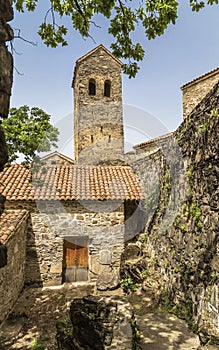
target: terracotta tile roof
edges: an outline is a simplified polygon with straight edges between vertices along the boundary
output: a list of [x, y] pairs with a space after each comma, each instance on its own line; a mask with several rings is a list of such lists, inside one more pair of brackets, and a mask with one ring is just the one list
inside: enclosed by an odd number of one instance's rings
[[134, 146], [134, 148], [139, 148], [155, 143], [155, 145], [157, 141], [158, 145], [160, 144], [158, 142], [162, 140], [164, 140], [168, 138], [172, 135], [173, 135], [173, 132], [169, 132], [171, 133], [168, 133], [164, 135], [162, 135], [153, 139], [151, 139], [147, 141], [140, 143]]
[[182, 86], [181, 87], [182, 91], [185, 87], [189, 87], [188, 86], [193, 84], [194, 83], [195, 83], [200, 80], [207, 78], [209, 76], [219, 73], [219, 67], [215, 69], [196, 78], [189, 82], [188, 82]]
[[6, 243], [6, 242], [8, 239], [14, 232], [16, 228], [20, 223], [22, 219], [26, 217], [28, 214], [29, 213], [25, 210], [4, 210], [0, 218], [0, 243]]
[[139, 181], [130, 166], [80, 166], [68, 165], [70, 166], [59, 165], [46, 167], [44, 166], [35, 173], [21, 165], [16, 164], [4, 169], [0, 176], [0, 190], [7, 200], [86, 200], [138, 200], [144, 197], [143, 191], [141, 190]]

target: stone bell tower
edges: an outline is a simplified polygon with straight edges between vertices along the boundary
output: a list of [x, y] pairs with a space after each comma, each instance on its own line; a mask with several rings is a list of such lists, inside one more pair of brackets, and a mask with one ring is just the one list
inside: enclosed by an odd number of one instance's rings
[[74, 89], [74, 145], [75, 159], [78, 164], [91, 164], [95, 165], [102, 164], [116, 164], [123, 159], [124, 151], [123, 111], [122, 108], [122, 63], [107, 50], [103, 45], [100, 45], [76, 61], [76, 63], [72, 85]]

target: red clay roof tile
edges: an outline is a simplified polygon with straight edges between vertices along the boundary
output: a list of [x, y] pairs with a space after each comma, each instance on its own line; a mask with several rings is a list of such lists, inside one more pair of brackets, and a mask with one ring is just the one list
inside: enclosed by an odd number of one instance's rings
[[0, 175], [0, 192], [9, 200], [72, 200], [76, 199], [91, 200], [103, 200], [107, 199], [124, 200], [139, 200], [145, 197], [136, 175], [130, 166], [88, 166], [62, 165], [50, 166], [44, 165], [34, 173], [30, 168], [26, 168], [22, 165], [14, 164], [4, 170]]
[[6, 242], [8, 239], [14, 232], [18, 224], [21, 222], [22, 218], [23, 218], [28, 215], [28, 212], [25, 210], [4, 210], [0, 218], [0, 243], [6, 243]]

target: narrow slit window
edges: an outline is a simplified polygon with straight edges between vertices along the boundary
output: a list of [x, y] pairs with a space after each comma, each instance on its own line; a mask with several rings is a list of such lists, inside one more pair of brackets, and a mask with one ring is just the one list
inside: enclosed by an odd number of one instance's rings
[[109, 135], [108, 142], [109, 143], [111, 143], [111, 135]]
[[103, 131], [103, 126], [101, 126], [100, 128], [101, 134]]
[[91, 143], [95, 142], [94, 141], [94, 138], [92, 134], [91, 136]]
[[94, 79], [90, 79], [89, 84], [89, 95], [96, 95], [96, 83]]
[[111, 88], [111, 84], [109, 80], [106, 80], [104, 84], [104, 96], [109, 97], [110, 97], [110, 96], [111, 90], [110, 92]]

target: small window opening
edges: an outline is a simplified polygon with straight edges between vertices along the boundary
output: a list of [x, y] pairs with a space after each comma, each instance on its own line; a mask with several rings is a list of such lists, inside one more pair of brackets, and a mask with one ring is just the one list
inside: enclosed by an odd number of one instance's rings
[[110, 94], [111, 84], [109, 80], [106, 80], [104, 84], [104, 96], [110, 97]]
[[101, 134], [103, 131], [103, 126], [101, 126], [100, 128]]
[[91, 135], [91, 143], [95, 142], [94, 141], [93, 135]]
[[90, 79], [89, 84], [89, 95], [96, 95], [96, 83], [94, 79]]
[[108, 142], [109, 144], [111, 141], [111, 135], [109, 135]]

